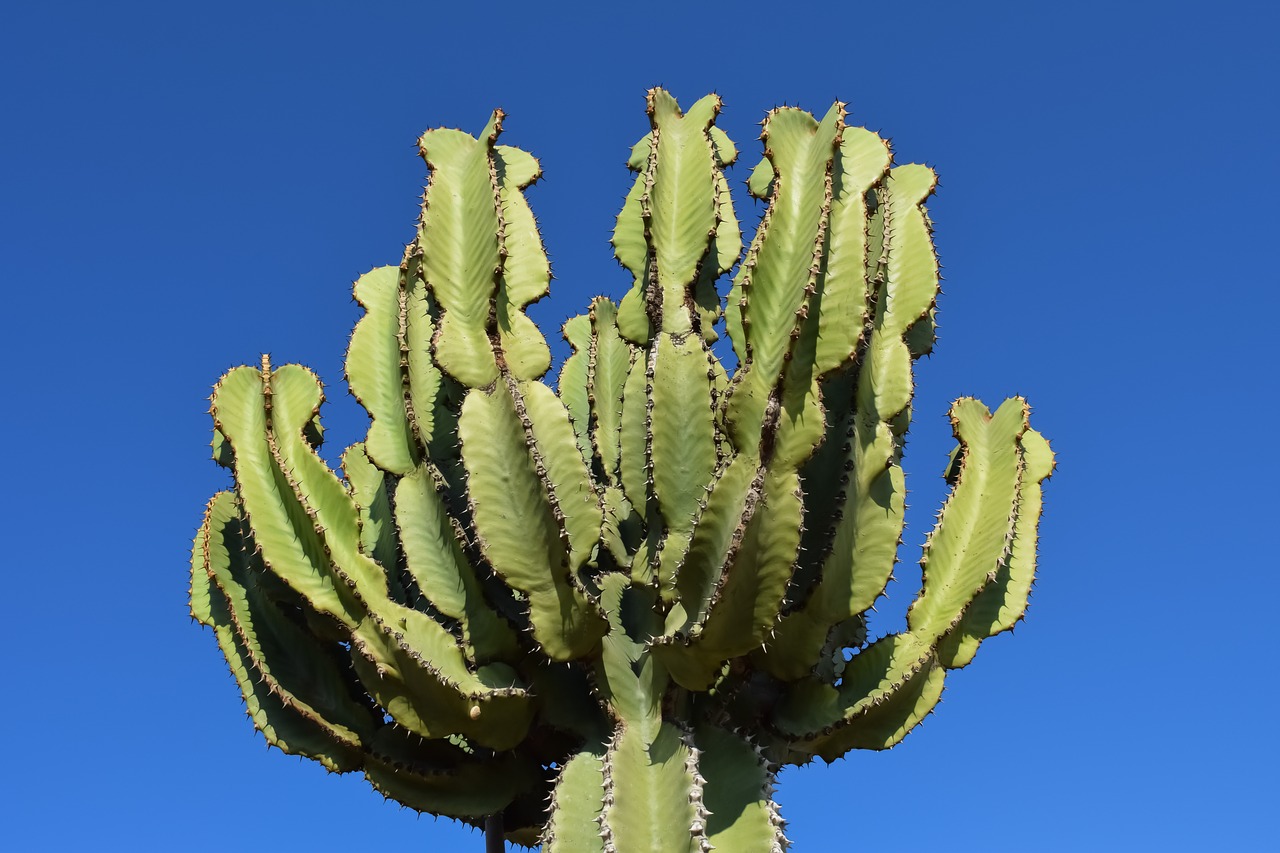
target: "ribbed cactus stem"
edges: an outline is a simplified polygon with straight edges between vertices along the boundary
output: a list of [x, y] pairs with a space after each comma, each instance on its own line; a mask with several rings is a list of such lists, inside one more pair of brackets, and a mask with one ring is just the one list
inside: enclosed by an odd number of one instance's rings
[[[947, 469], [951, 491], [922, 552], [923, 583], [900, 631], [869, 639], [866, 617], [892, 577], [905, 519], [903, 453], [914, 393], [913, 361], [933, 347], [939, 278], [926, 202], [937, 183], [927, 166], [893, 164], [888, 142], [847, 122], [842, 102], [818, 118], [798, 108], [775, 108], [764, 119], [763, 156], [746, 183], [766, 209], [745, 256], [726, 171], [739, 151], [716, 123], [722, 102], [711, 94], [686, 109], [658, 88], [646, 96], [647, 130], [626, 161], [636, 175], [613, 230], [614, 253], [630, 279], [619, 302], [600, 296], [561, 330], [571, 349], [553, 391], [541, 381], [551, 362], [548, 344], [524, 311], [549, 291], [550, 268], [526, 193], [542, 174], [534, 156], [500, 142], [505, 116], [496, 110], [478, 135], [440, 127], [419, 139], [429, 173], [417, 232], [398, 265], [373, 268], [353, 286], [363, 312], [346, 351], [346, 380], [371, 419], [366, 439], [343, 452], [340, 474], [321, 459], [321, 382], [300, 365], [237, 367], [218, 380], [212, 398], [214, 458], [233, 472], [232, 486], [210, 500], [191, 552], [191, 615], [212, 629], [254, 723], [271, 745], [339, 772], [360, 771], [385, 798], [485, 828], [486, 850], [541, 844], [546, 853], [781, 853], [790, 847], [774, 793], [780, 768], [896, 744], [936, 708], [948, 671], [970, 664], [982, 642], [1022, 620], [1034, 578], [1042, 486], [1055, 461], [1019, 396], [992, 410], [966, 397], [950, 409], [957, 446]], [[710, 349], [722, 321], [738, 360], [731, 374]], [[716, 287], [736, 267], [725, 301]]]

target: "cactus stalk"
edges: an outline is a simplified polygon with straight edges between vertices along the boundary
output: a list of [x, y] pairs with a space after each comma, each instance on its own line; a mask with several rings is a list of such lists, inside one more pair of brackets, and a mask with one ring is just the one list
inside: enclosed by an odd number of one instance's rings
[[[948, 671], [969, 664], [981, 643], [1022, 619], [1034, 576], [1042, 481], [1053, 472], [1053, 454], [1018, 396], [995, 409], [965, 398], [950, 408], [957, 445], [946, 476], [953, 487], [922, 552], [923, 584], [900, 632], [868, 639], [865, 616], [890, 581], [903, 527], [905, 488], [901, 462], [913, 397], [913, 361], [933, 347], [939, 275], [925, 203], [937, 181], [924, 165], [894, 166], [888, 141], [847, 123], [839, 102], [820, 119], [793, 107], [769, 112], [747, 189], [768, 206], [745, 254], [726, 174], [739, 152], [715, 122], [722, 104], [710, 95], [685, 110], [660, 88], [647, 95], [648, 130], [627, 161], [637, 177], [618, 217], [612, 245], [631, 285], [618, 303], [601, 296], [562, 330], [571, 348], [554, 392], [544, 382], [551, 351], [524, 309], [547, 294], [551, 272], [525, 192], [542, 174], [531, 154], [500, 143], [504, 115], [497, 110], [477, 137], [453, 129], [428, 130], [419, 143], [430, 172], [417, 234], [397, 267], [375, 268], [354, 284], [363, 311], [346, 355], [347, 382], [371, 419], [366, 439], [345, 451], [340, 475], [319, 457], [321, 383], [300, 365], [237, 367], [218, 380], [212, 399], [215, 459], [233, 472], [233, 487], [211, 498], [192, 550], [191, 615], [214, 631], [254, 723], [271, 745], [340, 773], [362, 771], [376, 790], [408, 807], [485, 827], [487, 849], [540, 844], [549, 853], [781, 852], [789, 846], [773, 792], [780, 768], [897, 744], [935, 708]], [[711, 349], [721, 322], [738, 360], [730, 373]], [[725, 301], [716, 284], [736, 267]]]

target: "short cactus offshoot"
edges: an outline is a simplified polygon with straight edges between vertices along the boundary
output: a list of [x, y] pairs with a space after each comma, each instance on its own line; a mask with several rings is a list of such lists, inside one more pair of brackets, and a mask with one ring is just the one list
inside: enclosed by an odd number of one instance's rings
[[[362, 771], [377, 791], [413, 809], [480, 824], [498, 815], [508, 841], [550, 851], [783, 851], [788, 845], [772, 788], [779, 767], [896, 745], [937, 704], [947, 671], [968, 664], [982, 642], [1021, 619], [1034, 573], [1041, 488], [1054, 459], [1018, 397], [992, 411], [970, 398], [950, 408], [957, 444], [947, 476], [953, 488], [923, 549], [924, 582], [900, 632], [867, 642], [866, 614], [889, 582], [904, 523], [902, 448], [911, 413], [913, 361], [932, 347], [938, 272], [925, 205], [935, 174], [923, 165], [893, 166], [889, 144], [869, 130], [847, 126], [839, 102], [820, 120], [799, 109], [774, 109], [763, 122], [764, 155], [747, 186], [768, 208], [746, 254], [724, 171], [739, 152], [715, 122], [721, 102], [711, 95], [682, 112], [668, 92], [649, 92], [649, 130], [627, 161], [637, 177], [618, 217], [612, 245], [634, 282], [618, 304], [601, 296], [563, 328], [572, 349], [554, 392], [540, 381], [552, 362], [547, 343], [523, 310], [548, 292], [550, 269], [525, 191], [541, 174], [532, 155], [499, 142], [503, 116], [496, 111], [478, 138], [444, 128], [420, 138], [430, 173], [417, 234], [399, 266], [373, 269], [354, 285], [365, 314], [353, 332], [345, 366], [350, 388], [372, 418], [366, 440], [345, 451], [341, 476], [319, 458], [321, 388], [315, 374], [298, 365], [233, 368], [212, 395], [215, 459], [233, 471], [235, 487], [212, 497], [193, 547], [191, 613], [214, 631], [255, 724], [270, 744], [339, 772]], [[709, 348], [722, 319], [738, 361], [730, 375]], [[725, 303], [716, 283], [737, 266]]]

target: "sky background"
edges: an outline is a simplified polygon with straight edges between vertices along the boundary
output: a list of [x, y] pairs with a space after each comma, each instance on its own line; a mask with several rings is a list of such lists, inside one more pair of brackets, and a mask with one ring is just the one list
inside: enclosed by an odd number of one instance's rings
[[[752, 3], [538, 4], [312, 3], [9, 3], [0, 26], [0, 278], [5, 304], [3, 569], [10, 666], [0, 710], [7, 769], [0, 778], [0, 846], [13, 850], [482, 850], [480, 835], [385, 804], [358, 776], [329, 777], [318, 765], [268, 750], [250, 725], [211, 634], [189, 621], [185, 602], [190, 542], [206, 498], [230, 482], [208, 457], [207, 393], [224, 369], [260, 359], [310, 364], [328, 385], [326, 455], [362, 438], [367, 422], [342, 382], [342, 355], [357, 314], [349, 283], [370, 267], [396, 262], [412, 231], [425, 173], [414, 140], [428, 125], [480, 130], [493, 106], [508, 111], [504, 140], [540, 156], [546, 179], [529, 192], [556, 274], [551, 297], [530, 310], [563, 358], [557, 327], [598, 292], [620, 297], [628, 283], [607, 242], [629, 180], [625, 154], [646, 129], [644, 90], [660, 83], [687, 105], [713, 89], [725, 100], [720, 123], [745, 153], [729, 177], [738, 190], [759, 155], [757, 122], [784, 102], [821, 113], [837, 98], [850, 102], [850, 120], [892, 136], [899, 163], [927, 161], [942, 182], [931, 208], [945, 275], [936, 355], [921, 363], [907, 467], [911, 509], [900, 571], [879, 625], [890, 630], [917, 590], [919, 546], [942, 498], [951, 399], [1027, 395], [1060, 463], [1046, 490], [1039, 579], [1027, 623], [985, 645], [975, 664], [950, 676], [942, 706], [898, 748], [781, 774], [780, 798], [797, 850], [1247, 851], [1277, 849], [1276, 663], [1277, 369], [1277, 87], [1274, 3]], [[752, 222], [760, 210], [738, 191], [741, 216]]]

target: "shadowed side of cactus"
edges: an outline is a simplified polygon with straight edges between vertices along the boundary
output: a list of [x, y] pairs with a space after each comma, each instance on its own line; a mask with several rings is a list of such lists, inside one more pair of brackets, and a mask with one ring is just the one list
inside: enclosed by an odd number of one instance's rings
[[[710, 95], [683, 111], [666, 91], [648, 93], [649, 129], [627, 160], [636, 177], [617, 221], [612, 245], [632, 284], [618, 303], [601, 296], [562, 330], [572, 349], [553, 392], [543, 381], [551, 351], [524, 309], [548, 293], [550, 269], [525, 191], [541, 174], [532, 155], [499, 142], [504, 115], [496, 111], [477, 138], [453, 129], [428, 130], [419, 143], [430, 173], [417, 234], [398, 267], [375, 268], [354, 285], [364, 312], [347, 349], [347, 382], [371, 418], [367, 439], [345, 451], [340, 475], [319, 458], [321, 388], [316, 376], [297, 365], [234, 368], [216, 384], [212, 400], [215, 459], [233, 472], [234, 486], [211, 499], [192, 552], [191, 613], [213, 629], [255, 725], [274, 747], [316, 759], [332, 772], [362, 771], [377, 790], [413, 809], [459, 819], [547, 851], [779, 851], [788, 847], [772, 787], [781, 766], [895, 745], [935, 707], [948, 670], [969, 664], [981, 642], [1021, 620], [1034, 574], [1041, 485], [1054, 461], [1020, 397], [991, 411], [972, 398], [950, 409], [957, 443], [947, 474], [952, 489], [923, 550], [924, 582], [900, 632], [868, 641], [865, 615], [889, 582], [903, 528], [902, 448], [911, 413], [913, 361], [932, 347], [938, 270], [925, 203], [936, 182], [926, 166], [893, 166], [889, 145], [872, 132], [847, 126], [839, 102], [820, 120], [799, 109], [775, 109], [764, 120], [764, 153], [747, 184], [767, 210], [745, 254], [725, 172], [739, 152], [715, 123], [721, 101]], [[731, 375], [710, 349], [722, 321], [738, 359]], [[737, 267], [723, 303], [716, 283]]]

